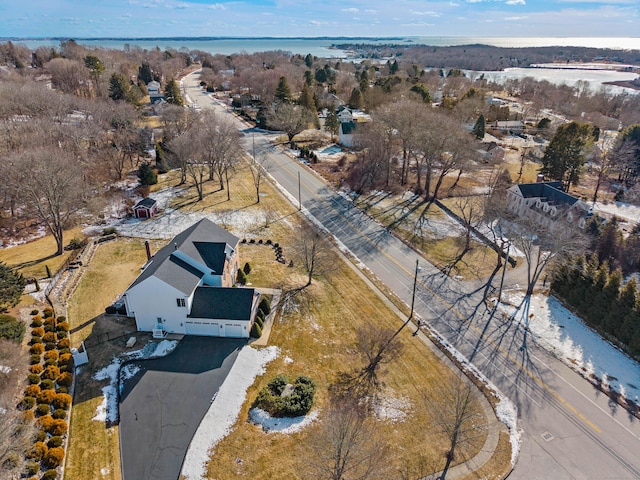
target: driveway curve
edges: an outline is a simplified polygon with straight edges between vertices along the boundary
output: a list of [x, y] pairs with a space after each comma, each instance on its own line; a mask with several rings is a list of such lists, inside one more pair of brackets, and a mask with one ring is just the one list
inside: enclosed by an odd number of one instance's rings
[[131, 362], [141, 370], [123, 383], [120, 402], [120, 443], [122, 476], [123, 480], [174, 480], [179, 477], [182, 464], [191, 440], [202, 419], [234, 363], [240, 350], [247, 342], [243, 339], [218, 338], [188, 336], [183, 339], [172, 353], [165, 357]]

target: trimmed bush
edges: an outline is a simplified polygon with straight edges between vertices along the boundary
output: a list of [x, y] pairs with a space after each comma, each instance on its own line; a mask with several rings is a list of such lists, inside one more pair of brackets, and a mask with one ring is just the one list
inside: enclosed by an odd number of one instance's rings
[[264, 323], [263, 319], [257, 316], [256, 315], [255, 322], [255, 323], [259, 325], [261, 329], [264, 329]]
[[56, 322], [59, 324], [66, 321], [66, 317], [64, 316], [59, 316], [56, 318]]
[[265, 312], [260, 309], [259, 308], [256, 314], [256, 318], [259, 318], [264, 321], [266, 319], [266, 315]]
[[37, 421], [37, 425], [42, 431], [47, 432], [50, 430], [53, 425], [54, 420], [51, 415], [47, 415], [40, 417]]
[[256, 323], [254, 323], [252, 327], [250, 332], [250, 336], [253, 338], [260, 338], [262, 334], [262, 328]]
[[21, 410], [28, 410], [33, 408], [36, 404], [36, 399], [32, 396], [25, 396], [18, 406]]
[[45, 471], [40, 480], [57, 480], [57, 472], [54, 468], [49, 470]]
[[68, 392], [68, 388], [66, 387], [57, 387], [55, 391], [60, 394], [61, 393], [67, 394]]
[[258, 307], [261, 310], [267, 315], [271, 312], [271, 306], [270, 301], [267, 297], [263, 297], [260, 301]]
[[54, 436], [60, 436], [64, 435], [67, 431], [68, 430], [68, 426], [65, 420], [60, 419], [56, 419], [54, 420], [53, 421], [53, 425], [46, 431], [49, 433]]
[[42, 336], [42, 340], [45, 344], [48, 343], [56, 342], [57, 338], [56, 333], [52, 331], [48, 331]]
[[31, 346], [29, 351], [30, 351], [31, 354], [37, 354], [38, 356], [44, 352], [45, 348], [43, 344], [41, 343], [36, 343]]
[[29, 367], [30, 374], [31, 373], [40, 375], [38, 374], [41, 374], [43, 372], [44, 368], [41, 364], [37, 363], [39, 364], [34, 364]]
[[53, 317], [54, 313], [52, 308], [48, 307], [47, 307], [43, 309], [43, 312], [44, 318]]
[[32, 336], [36, 336], [41, 337], [44, 335], [44, 328], [40, 327], [37, 327], [32, 329], [31, 334]]
[[40, 404], [36, 406], [35, 412], [36, 416], [41, 417], [48, 415], [51, 413], [51, 409], [49, 405], [50, 404]]
[[51, 390], [42, 390], [36, 397], [39, 404], [47, 404], [47, 405], [51, 404], [56, 396], [56, 395], [55, 391]]
[[41, 362], [41, 356], [38, 354], [32, 354], [30, 357], [30, 364], [33, 365], [37, 364]]
[[246, 277], [246, 276], [243, 270], [239, 269], [237, 272], [236, 279], [236, 281], [238, 284], [245, 285], [247, 280]]
[[35, 316], [39, 314], [39, 310], [37, 309], [33, 309], [30, 313], [31, 316]]
[[30, 448], [27, 452], [26, 457], [37, 461], [41, 461], [48, 452], [48, 448], [44, 442], [35, 442]]
[[52, 404], [55, 409], [59, 409], [68, 410], [71, 405], [72, 397], [66, 393], [59, 393], [55, 395]]
[[55, 343], [54, 342], [50, 342], [45, 344], [45, 350], [48, 351], [53, 350], [57, 348]]
[[56, 327], [56, 330], [60, 332], [61, 331], [68, 332], [70, 328], [70, 326], [68, 322], [64, 321], [65, 322], [58, 323]]
[[279, 417], [294, 417], [304, 415], [308, 412], [313, 404], [313, 399], [316, 387], [315, 384], [309, 377], [303, 376], [298, 377], [293, 384], [293, 388], [289, 394], [283, 396], [288, 381], [286, 376], [279, 374], [269, 384], [260, 391], [253, 405], [269, 412], [272, 416]]
[[65, 455], [64, 449], [57, 447], [49, 449], [44, 458], [44, 464], [52, 468], [56, 468], [61, 465]]
[[38, 345], [43, 343], [42, 337], [36, 336], [32, 336], [30, 343], [33, 347], [33, 345]]
[[68, 332], [66, 331], [58, 331], [57, 334], [58, 339], [63, 339], [67, 337], [68, 336]]
[[47, 379], [43, 379], [45, 380], [41, 380], [40, 384], [40, 388], [43, 390], [54, 390], [54, 388], [55, 384], [54, 381]]
[[68, 365], [61, 365], [59, 366], [61, 374], [66, 372], [67, 373], [72, 373], [74, 368], [73, 365], [72, 365], [66, 364]]
[[246, 275], [248, 275], [250, 274], [252, 269], [248, 261], [244, 264], [243, 271]]
[[54, 381], [60, 376], [60, 371], [58, 367], [50, 365], [46, 367], [42, 375], [41, 374], [41, 378], [46, 379], [48, 379]]
[[73, 377], [72, 373], [68, 372], [62, 372], [57, 379], [57, 381], [58, 385], [67, 387], [71, 386], [71, 385], [73, 381]]
[[64, 338], [60, 340], [59, 340], [57, 344], [58, 349], [70, 348], [70, 341], [68, 338]]
[[34, 421], [35, 417], [33, 410], [29, 409], [22, 412], [22, 417], [24, 422], [27, 423], [31, 423]]
[[36, 430], [36, 431], [33, 437], [33, 442], [46, 442], [47, 436], [46, 432], [45, 432], [41, 430]]
[[60, 355], [66, 354], [70, 354], [71, 352], [70, 348], [62, 348], [58, 350]]
[[31, 323], [31, 327], [41, 327], [43, 323], [42, 321], [42, 317], [38, 315], [37, 315], [33, 317]]
[[55, 419], [63, 419], [63, 421], [66, 417], [66, 411], [61, 409], [57, 409], [52, 413], [52, 417]]
[[53, 359], [57, 361], [59, 356], [57, 350], [52, 350], [54, 351], [49, 351], [44, 354], [44, 359], [46, 360]]
[[57, 360], [53, 359], [50, 359], [45, 361], [45, 366], [58, 366], [58, 364]]
[[36, 374], [30, 374], [27, 376], [27, 380], [29, 384], [34, 384], [36, 385], [40, 383], [40, 376]]
[[47, 442], [48, 449], [49, 448], [54, 448], [62, 446], [63, 442], [63, 438], [60, 436], [52, 436]]
[[58, 362], [59, 365], [62, 365], [73, 364], [73, 356], [70, 354], [61, 354], [63, 355], [59, 355]]
[[27, 462], [25, 465], [25, 476], [31, 476], [35, 475], [39, 472], [40, 468], [40, 466], [39, 462]]
[[29, 385], [29, 386], [25, 388], [24, 395], [27, 396], [35, 397], [40, 393], [41, 389], [38, 385]]

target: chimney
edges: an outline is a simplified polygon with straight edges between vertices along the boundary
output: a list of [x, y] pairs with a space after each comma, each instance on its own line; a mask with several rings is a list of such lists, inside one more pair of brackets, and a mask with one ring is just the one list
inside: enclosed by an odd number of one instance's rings
[[145, 246], [147, 258], [147, 260], [150, 260], [152, 256], [151, 254], [151, 250], [149, 241], [147, 240], [145, 240]]

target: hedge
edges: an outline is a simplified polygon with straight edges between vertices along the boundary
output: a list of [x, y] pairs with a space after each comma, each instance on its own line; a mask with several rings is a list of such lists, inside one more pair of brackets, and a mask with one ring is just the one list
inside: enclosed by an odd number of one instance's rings
[[39, 314], [39, 310], [38, 309], [34, 309], [29, 313], [33, 316], [35, 316]]
[[52, 428], [54, 420], [52, 416], [50, 415], [45, 415], [40, 417], [37, 421], [37, 425], [42, 431], [47, 432]]
[[50, 342], [45, 344], [45, 350], [48, 351], [53, 350], [57, 348], [56, 344], [54, 342]]
[[73, 356], [70, 354], [61, 354], [63, 355], [59, 355], [58, 362], [59, 365], [62, 365], [73, 364]]
[[36, 442], [45, 442], [47, 438], [47, 433], [41, 430], [37, 430], [34, 435], [33, 440], [34, 444]]
[[262, 334], [262, 328], [256, 323], [254, 323], [252, 327], [250, 332], [250, 336], [253, 338], [260, 338]]
[[37, 336], [32, 336], [30, 343], [31, 345], [42, 344], [43, 342], [42, 338]]
[[43, 309], [43, 314], [45, 318], [52, 317], [54, 313], [52, 308], [48, 307], [47, 307]]
[[35, 475], [39, 472], [40, 468], [40, 466], [39, 462], [27, 462], [25, 465], [25, 472], [26, 476], [30, 476]]
[[259, 303], [258, 308], [264, 312], [267, 316], [271, 311], [271, 308], [270, 301], [267, 297], [263, 297]]

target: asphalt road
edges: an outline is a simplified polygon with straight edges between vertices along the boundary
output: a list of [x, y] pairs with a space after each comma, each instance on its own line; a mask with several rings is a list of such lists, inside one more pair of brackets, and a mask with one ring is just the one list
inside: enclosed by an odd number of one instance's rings
[[[446, 277], [421, 258], [421, 267], [416, 302], [416, 312], [477, 366], [518, 408], [522, 440], [520, 455], [510, 479], [640, 479], [640, 422], [608, 399], [577, 374], [525, 336], [524, 330], [513, 323], [491, 315], [482, 301], [482, 291], [473, 291], [471, 286]], [[296, 200], [298, 196], [298, 175], [300, 175], [300, 192], [303, 206], [359, 258], [369, 269], [404, 301], [410, 303], [417, 254], [353, 206], [352, 202], [335, 193], [315, 173], [270, 144], [271, 135], [249, 129], [238, 120], [238, 128], [245, 132], [245, 148], [251, 153], [254, 147], [258, 160], [269, 164], [269, 173]], [[185, 85], [188, 95], [202, 108], [214, 108], [222, 112], [223, 108], [197, 87], [197, 74], [186, 78]]]
[[132, 362], [140, 367], [140, 372], [124, 383], [120, 406], [120, 444], [123, 480], [176, 480], [179, 476], [185, 455], [192, 438], [206, 412], [236, 359], [240, 349], [246, 344], [246, 340], [239, 339], [188, 336], [183, 339], [172, 353], [159, 359], [143, 360]]

